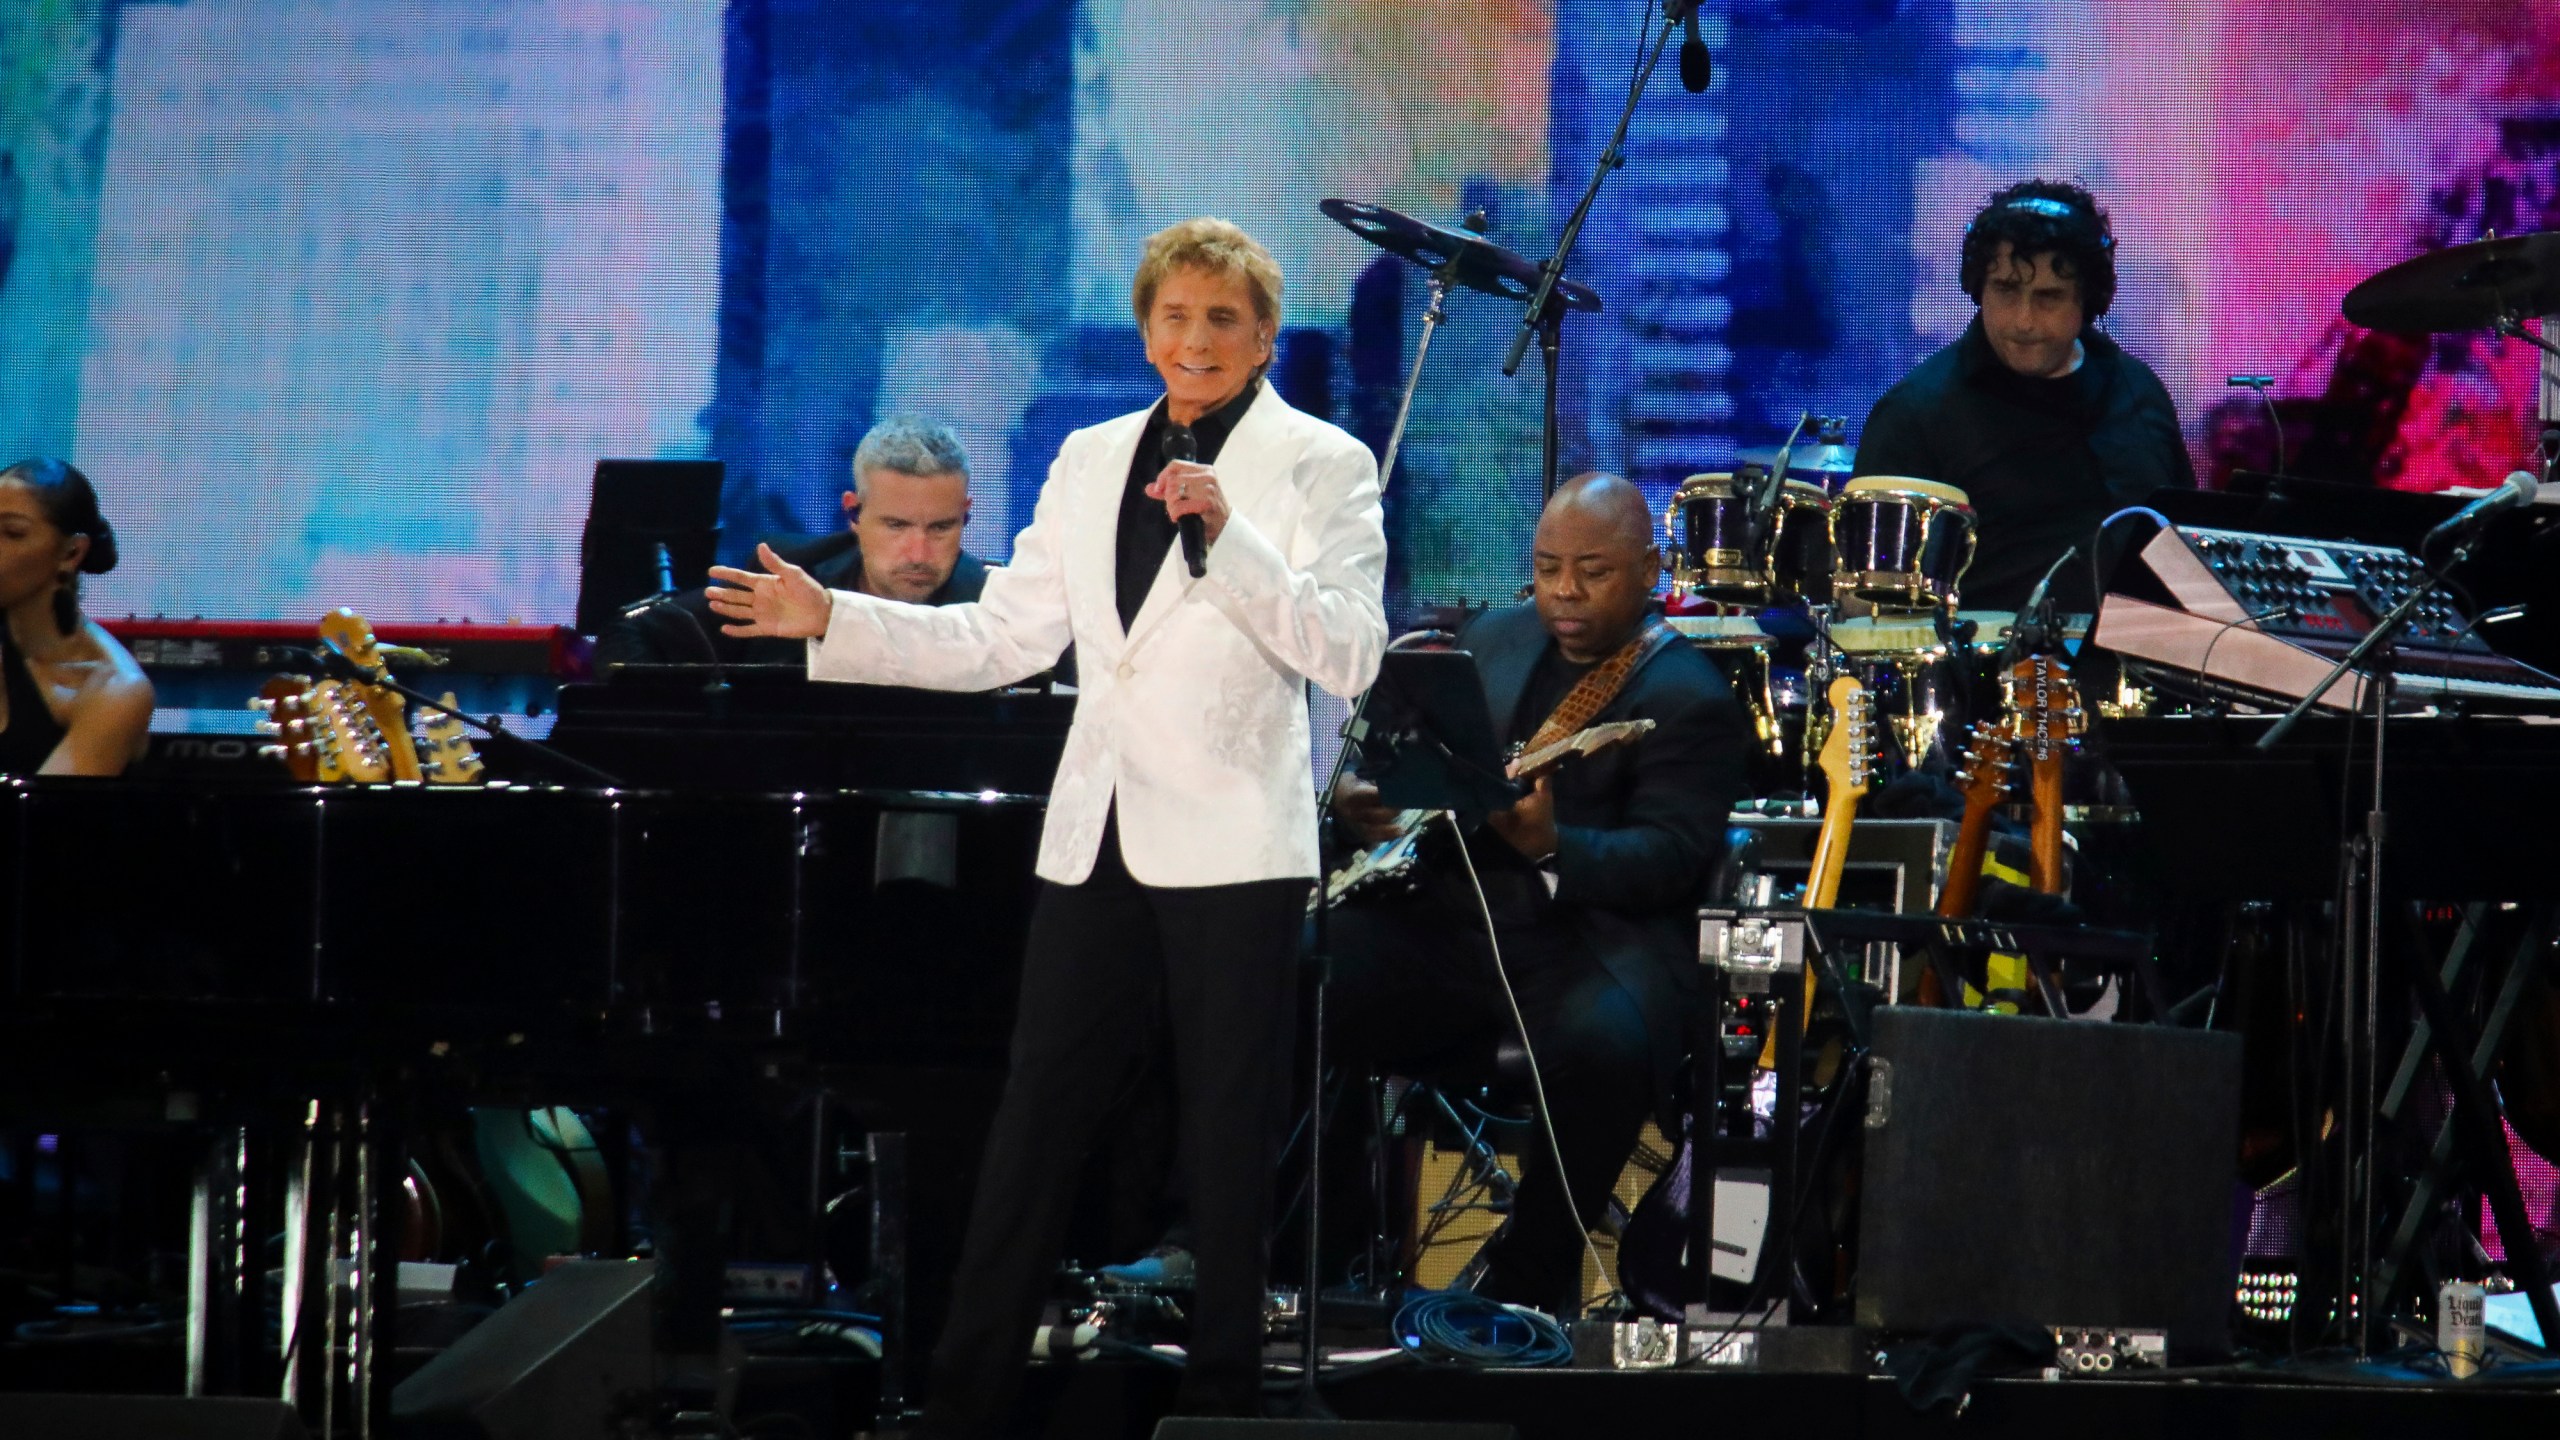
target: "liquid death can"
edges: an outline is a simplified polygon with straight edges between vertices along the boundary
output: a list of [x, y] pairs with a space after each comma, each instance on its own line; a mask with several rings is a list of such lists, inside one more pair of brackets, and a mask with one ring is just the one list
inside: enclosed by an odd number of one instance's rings
[[2449, 1279], [2440, 1285], [2438, 1300], [2437, 1343], [2453, 1378], [2467, 1378], [2479, 1372], [2485, 1355], [2485, 1291], [2481, 1283]]

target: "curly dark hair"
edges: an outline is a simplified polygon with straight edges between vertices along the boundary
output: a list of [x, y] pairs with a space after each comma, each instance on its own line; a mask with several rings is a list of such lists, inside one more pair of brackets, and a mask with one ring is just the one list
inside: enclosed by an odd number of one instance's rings
[[2031, 263], [2038, 256], [2051, 254], [2054, 273], [2077, 282], [2084, 314], [2091, 321], [2108, 312], [2117, 290], [2115, 243], [2107, 213], [2088, 190], [2072, 183], [2034, 179], [1998, 190], [1968, 225], [1961, 254], [1960, 283], [1967, 296], [1979, 304], [1991, 263], [2005, 242], [2019, 260]]

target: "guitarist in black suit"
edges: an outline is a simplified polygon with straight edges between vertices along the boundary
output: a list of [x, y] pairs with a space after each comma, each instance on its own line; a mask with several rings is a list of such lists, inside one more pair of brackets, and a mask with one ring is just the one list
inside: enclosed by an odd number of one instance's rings
[[[1721, 851], [1729, 808], [1743, 794], [1749, 732], [1742, 709], [1714, 665], [1650, 614], [1661, 565], [1648, 509], [1636, 487], [1613, 475], [1588, 474], [1558, 488], [1535, 531], [1535, 603], [1482, 614], [1459, 637], [1477, 659], [1496, 724], [1517, 744], [1608, 721], [1653, 720], [1650, 735], [1587, 755], [1552, 773], [1510, 811], [1492, 815], [1467, 842], [1541, 1075], [1573, 1203], [1585, 1222], [1596, 1222], [1648, 1112], [1665, 1113], [1698, 983], [1696, 910]], [[1486, 942], [1484, 913], [1459, 857], [1425, 847], [1421, 882], [1411, 894], [1343, 907], [1334, 918], [1331, 1029], [1344, 1061], [1425, 1077], [1442, 1070], [1479, 1074], [1517, 1026]], [[1566, 1314], [1578, 1312], [1584, 1247], [1543, 1135], [1524, 1141], [1522, 1184], [1508, 1225], [1490, 1246], [1481, 1293]], [[1375, 787], [1352, 775], [1335, 794], [1339, 837], [1365, 843], [1392, 835], [1396, 815], [1379, 804]]]

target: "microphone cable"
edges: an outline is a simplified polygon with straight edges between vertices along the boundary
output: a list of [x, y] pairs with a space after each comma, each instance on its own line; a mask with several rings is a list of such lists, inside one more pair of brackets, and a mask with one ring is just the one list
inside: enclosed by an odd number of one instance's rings
[[1552, 1121], [1542, 1073], [1519, 1000], [1502, 955], [1488, 899], [1466, 843], [1466, 838], [1451, 811], [1437, 812], [1452, 831], [1482, 917], [1495, 969], [1526, 1058], [1539, 1122], [1555, 1167], [1555, 1179], [1564, 1194], [1568, 1210], [1585, 1252], [1604, 1282], [1610, 1283], [1610, 1292], [1602, 1297], [1602, 1303], [1622, 1297], [1622, 1293], [1611, 1279], [1581, 1214], [1566, 1177], [1566, 1165]]

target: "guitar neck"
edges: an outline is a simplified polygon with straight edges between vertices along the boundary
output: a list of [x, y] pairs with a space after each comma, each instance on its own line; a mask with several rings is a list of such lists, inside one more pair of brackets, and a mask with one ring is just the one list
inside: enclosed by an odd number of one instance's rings
[[1830, 908], [1836, 903], [1857, 808], [1857, 798], [1853, 795], [1832, 804], [1825, 810], [1814, 853], [1805, 902], [1807, 908]]
[[2033, 808], [2030, 875], [2035, 890], [2056, 895], [2064, 890], [2063, 799], [2063, 758], [2058, 752], [2047, 758], [2035, 759], [2031, 765]]
[[1947, 861], [1946, 878], [1934, 912], [1945, 918], [1969, 918], [1975, 905], [1996, 799], [1969, 796], [1954, 845]]

